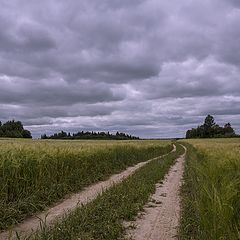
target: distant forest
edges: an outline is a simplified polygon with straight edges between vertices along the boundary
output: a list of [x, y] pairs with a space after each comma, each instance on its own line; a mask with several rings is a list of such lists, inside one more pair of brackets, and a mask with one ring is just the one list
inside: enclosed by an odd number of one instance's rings
[[10, 120], [12, 121], [8, 121], [4, 123], [3, 124], [0, 120], [0, 137], [13, 138], [32, 138], [31, 133], [31, 132], [25, 129], [24, 129], [23, 125], [20, 121]]
[[99, 139], [106, 140], [135, 140], [140, 138], [138, 137], [132, 136], [128, 134], [122, 133], [117, 132], [116, 134], [112, 134], [108, 132], [91, 132], [87, 131], [85, 132], [83, 131], [71, 134], [63, 131], [61, 131], [61, 132], [53, 134], [54, 135], [48, 136], [45, 134], [41, 136], [41, 139], [70, 139], [74, 140], [75, 139], [92, 139], [101, 140]]
[[[140, 138], [125, 133], [117, 132], [116, 134], [112, 134], [108, 132], [93, 132], [85, 131], [87, 132], [81, 131], [73, 134], [62, 131], [49, 136], [45, 134], [41, 135], [41, 139], [92, 139], [100, 140], [98, 139], [107, 140], [136, 140]], [[32, 138], [31, 132], [25, 129], [24, 130], [23, 124], [19, 121], [12, 120], [4, 123], [3, 124], [0, 120], [0, 138]]]
[[209, 115], [205, 118], [204, 124], [196, 128], [192, 128], [192, 129], [187, 131], [186, 134], [186, 138], [212, 138], [231, 137], [239, 137], [235, 132], [230, 123], [227, 123], [222, 127], [215, 123], [214, 118], [213, 116]]

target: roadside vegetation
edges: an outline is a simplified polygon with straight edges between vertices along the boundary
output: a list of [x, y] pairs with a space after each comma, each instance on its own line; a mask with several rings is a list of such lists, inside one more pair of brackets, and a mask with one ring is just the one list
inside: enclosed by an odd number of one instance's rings
[[44, 141], [20, 140], [0, 140], [0, 229], [4, 229], [23, 220], [27, 216], [41, 210], [60, 199], [66, 195], [80, 190], [84, 187], [98, 181], [103, 180], [115, 173], [123, 170], [127, 167], [149, 159], [153, 158], [171, 151], [172, 147], [169, 141], [120, 141], [116, 142], [112, 141], [76, 141], [72, 142], [68, 141], [62, 141], [60, 142], [48, 140]]
[[134, 219], [139, 211], [142, 211], [145, 204], [148, 200], [150, 195], [155, 192], [155, 184], [162, 180], [177, 157], [185, 151], [180, 145], [177, 145], [177, 151], [173, 152], [166, 156], [152, 161], [140, 169], [134, 174], [119, 184], [115, 185], [92, 202], [84, 206], [78, 208], [67, 216], [52, 228], [46, 228], [43, 223], [42, 231], [32, 237], [33, 239], [38, 240], [68, 239], [91, 240], [95, 239], [102, 240], [109, 240], [124, 239], [125, 229], [123, 225], [123, 221], [130, 221]]
[[209, 240], [215, 239], [218, 240], [235, 240], [240, 239], [240, 199], [239, 195], [240, 191], [240, 139], [206, 139], [204, 140], [186, 140], [188, 149], [187, 153], [184, 177], [185, 183], [182, 188], [182, 215], [180, 233], [180, 239]]

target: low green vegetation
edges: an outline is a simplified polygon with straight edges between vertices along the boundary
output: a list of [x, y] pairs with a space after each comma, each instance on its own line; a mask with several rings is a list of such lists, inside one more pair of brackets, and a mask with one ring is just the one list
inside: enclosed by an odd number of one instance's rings
[[180, 239], [209, 240], [235, 240], [240, 239], [240, 164], [240, 139], [207, 139], [203, 140], [188, 140], [187, 142], [193, 145], [187, 144], [188, 150], [184, 178], [185, 183], [182, 189], [182, 208], [183, 206], [180, 234]]
[[67, 239], [91, 240], [95, 239], [100, 240], [110, 240], [123, 239], [125, 231], [123, 224], [123, 221], [133, 220], [139, 211], [143, 210], [144, 204], [148, 201], [150, 194], [154, 193], [156, 183], [163, 179], [169, 168], [174, 162], [177, 157], [184, 152], [183, 148], [179, 145], [177, 145], [177, 151], [170, 154], [161, 159], [154, 160], [138, 170], [135, 174], [125, 180], [121, 183], [114, 186], [105, 192], [94, 201], [84, 206], [78, 208], [72, 213], [66, 217], [52, 228], [50, 229], [43, 227], [43, 231], [32, 237], [34, 240], [47, 240], [60, 239], [69, 240]]
[[170, 151], [172, 147], [169, 141], [73, 141], [57, 141], [47, 140], [43, 141], [21, 140], [0, 140], [0, 229], [4, 229], [24, 219], [25, 217], [43, 209], [64, 196], [69, 193], [75, 192], [92, 183], [105, 179], [112, 174], [124, 170], [126, 167], [166, 153]]

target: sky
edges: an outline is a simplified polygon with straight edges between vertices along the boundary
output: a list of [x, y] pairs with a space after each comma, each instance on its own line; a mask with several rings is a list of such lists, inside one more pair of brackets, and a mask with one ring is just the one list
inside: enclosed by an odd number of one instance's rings
[[184, 137], [186, 130], [201, 124], [207, 114], [211, 114], [220, 125], [230, 121], [237, 133], [240, 133], [240, 0], [234, 0], [115, 0], [73, 0], [69, 1], [55, 0], [28, 1], [24, 0], [1, 0], [0, 15], [0, 120], [4, 122], [10, 119], [21, 120], [26, 128], [32, 131], [33, 136], [37, 137], [44, 133], [48, 134], [62, 130], [73, 132], [84, 130], [105, 131], [115, 132], [120, 131], [146, 138]]

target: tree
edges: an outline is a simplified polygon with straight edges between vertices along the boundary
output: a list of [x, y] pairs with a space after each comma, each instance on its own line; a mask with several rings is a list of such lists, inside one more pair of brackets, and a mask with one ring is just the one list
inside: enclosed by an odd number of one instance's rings
[[214, 116], [208, 115], [205, 119], [204, 123], [203, 127], [204, 125], [204, 137], [213, 137], [214, 135], [214, 128], [216, 124], [213, 117]]
[[233, 128], [232, 128], [230, 123], [228, 123], [224, 125], [224, 134], [227, 135], [235, 135], [235, 132]]
[[44, 135], [41, 135], [41, 139], [48, 139], [48, 138], [46, 134], [42, 134]]
[[22, 137], [25, 138], [32, 138], [31, 133], [31, 132], [25, 129], [24, 129], [22, 133]]
[[7, 123], [0, 124], [0, 137], [18, 138], [32, 138], [30, 131], [24, 129], [23, 124], [19, 121], [12, 120], [10, 121], [5, 122]]
[[236, 136], [236, 135], [230, 123], [225, 124], [224, 127], [220, 127], [219, 125], [215, 123], [214, 118], [213, 116], [209, 115], [205, 118], [204, 124], [196, 128], [192, 128], [192, 129], [187, 131], [186, 134], [186, 138], [204, 138], [223, 137], [231, 137]]
[[69, 133], [67, 134], [66, 132], [62, 131], [58, 133], [54, 133], [53, 135], [48, 136], [45, 134], [41, 135], [41, 139], [107, 139], [125, 140], [130, 139], [139, 139], [139, 137], [132, 136], [124, 133], [117, 132], [115, 135], [108, 132], [99, 132], [89, 131], [85, 132], [83, 131], [71, 134]]
[[205, 126], [209, 128], [213, 128], [216, 124], [214, 120], [214, 117], [210, 115], [207, 115], [206, 119], [205, 117], [204, 126]]

